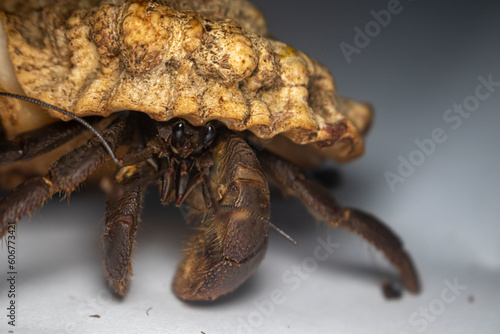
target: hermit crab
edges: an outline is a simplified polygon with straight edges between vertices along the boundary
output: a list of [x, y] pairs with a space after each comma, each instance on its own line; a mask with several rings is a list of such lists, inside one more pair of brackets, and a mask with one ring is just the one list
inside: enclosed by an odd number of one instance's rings
[[[16, 181], [21, 182], [0, 200], [0, 235], [4, 236], [9, 228], [56, 193], [73, 191], [104, 164], [115, 164], [116, 171], [111, 182], [101, 182], [106, 193], [105, 231], [102, 244], [106, 279], [111, 289], [121, 297], [127, 293], [132, 270], [131, 259], [144, 189], [150, 183], [158, 183], [162, 203], [186, 206], [189, 217], [196, 217], [199, 222], [189, 241], [173, 282], [173, 291], [182, 300], [212, 300], [233, 291], [255, 271], [265, 254], [269, 228], [276, 228], [270, 221], [269, 181], [289, 195], [299, 198], [315, 217], [332, 227], [341, 227], [360, 235], [382, 252], [398, 271], [406, 288], [413, 293], [419, 292], [419, 284], [415, 268], [397, 236], [378, 219], [361, 211], [340, 206], [323, 186], [307, 178], [301, 168], [316, 166], [328, 157], [342, 163], [352, 160], [363, 154], [363, 139], [372, 118], [370, 106], [337, 96], [332, 76], [323, 65], [291, 47], [270, 37], [262, 14], [251, 4], [242, 0], [67, 0], [51, 2], [7, 0], [0, 3], [1, 121], [0, 150], [1, 178], [4, 185]], [[82, 142], [84, 128], [79, 121], [100, 135]]]

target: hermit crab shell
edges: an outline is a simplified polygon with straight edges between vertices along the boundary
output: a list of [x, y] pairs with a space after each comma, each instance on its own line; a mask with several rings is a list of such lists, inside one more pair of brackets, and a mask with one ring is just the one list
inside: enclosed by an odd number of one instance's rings
[[[248, 131], [252, 140], [302, 165], [315, 165], [325, 157], [344, 162], [349, 161], [363, 154], [363, 136], [372, 120], [369, 106], [337, 96], [333, 78], [326, 67], [290, 46], [270, 38], [263, 16], [252, 4], [242, 0], [128, 0], [46, 1], [49, 5], [43, 7], [43, 1], [22, 2], [22, 8], [19, 0], [4, 0], [0, 6], [0, 60], [1, 64], [0, 89], [29, 96], [57, 106], [80, 116], [96, 115], [107, 116], [119, 110], [134, 110], [147, 113], [151, 118], [162, 122], [179, 116], [198, 126], [216, 119], [234, 131]], [[13, 99], [1, 99], [0, 116], [8, 137], [39, 126], [46, 121], [41, 119], [43, 112]], [[66, 119], [54, 111], [46, 110], [52, 117]]]

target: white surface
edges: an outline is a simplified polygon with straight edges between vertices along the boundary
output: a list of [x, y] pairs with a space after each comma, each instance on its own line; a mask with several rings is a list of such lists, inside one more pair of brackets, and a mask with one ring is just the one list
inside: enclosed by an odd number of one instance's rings
[[[321, 59], [333, 70], [342, 93], [372, 101], [376, 108], [376, 121], [369, 138], [366, 157], [342, 168], [344, 183], [333, 192], [341, 202], [376, 214], [390, 225], [403, 239], [421, 274], [423, 293], [417, 296], [406, 294], [399, 301], [385, 301], [379, 287], [389, 271], [383, 259], [360, 239], [347, 233], [316, 228], [313, 220], [296, 201], [274, 198], [272, 203], [273, 221], [300, 242], [296, 248], [272, 232], [268, 254], [256, 274], [235, 293], [213, 304], [185, 304], [174, 297], [170, 284], [187, 231], [179, 213], [173, 208], [160, 208], [153, 188], [147, 198], [134, 261], [134, 279], [129, 295], [122, 301], [111, 298], [105, 287], [100, 265], [100, 238], [104, 196], [97, 191], [72, 195], [70, 206], [55, 200], [34, 215], [30, 224], [26, 219], [20, 222], [16, 241], [18, 273], [17, 333], [237, 333], [241, 319], [258, 324], [246, 333], [500, 333], [500, 226], [500, 156], [498, 148], [500, 141], [500, 88], [454, 131], [442, 118], [445, 111], [474, 93], [479, 75], [486, 76], [492, 73], [495, 80], [500, 82], [498, 10], [477, 3], [460, 9], [461, 2], [442, 1], [439, 6], [429, 1], [405, 3], [405, 10], [347, 65], [338, 46], [353, 37], [353, 28], [371, 20], [368, 12], [385, 8], [386, 2], [354, 2], [352, 11], [337, 12], [333, 9], [346, 5], [340, 2], [329, 9], [327, 1], [306, 8], [290, 5], [277, 12], [268, 4], [259, 2], [271, 20], [270, 29], [276, 36]], [[448, 138], [392, 193], [384, 177], [385, 171], [397, 171], [399, 155], [407, 157], [417, 148], [413, 140], [428, 138], [434, 128], [443, 128]], [[292, 284], [282, 281], [283, 274], [313, 255], [317, 237], [326, 238], [329, 233], [339, 245], [335, 252], [292, 291]], [[282, 290], [285, 300], [259, 319], [257, 305], [270, 298], [275, 289]], [[3, 278], [0, 283], [0, 329], [6, 333], [7, 284]], [[466, 288], [449, 303], [454, 296], [445, 288], [455, 280]], [[5, 246], [0, 253], [0, 272], [7, 273], [7, 254]], [[428, 322], [420, 314], [426, 309], [432, 309]], [[91, 318], [96, 313], [102, 318]]]
[[[167, 217], [173, 217], [174, 221], [162, 221], [159, 208], [150, 204], [146, 205], [145, 221], [139, 235], [135, 259], [133, 284], [129, 295], [122, 301], [114, 299], [105, 288], [100, 266], [99, 240], [100, 194], [96, 200], [88, 200], [81, 195], [73, 197], [70, 208], [64, 203], [53, 203], [43, 209], [42, 220], [35, 216], [30, 224], [26, 221], [20, 222], [17, 241], [18, 283], [18, 329], [26, 328], [28, 333], [199, 333], [236, 333], [242, 319], [259, 326], [251, 329], [254, 333], [420, 333], [423, 319], [419, 314], [410, 322], [412, 314], [431, 307], [438, 313], [441, 298], [454, 299], [433, 321], [426, 322], [426, 333], [496, 333], [500, 325], [497, 315], [500, 301], [498, 259], [489, 260], [492, 255], [461, 243], [459, 239], [468, 239], [464, 231], [438, 241], [448, 252], [433, 255], [435, 245], [429, 240], [438, 239], [432, 230], [411, 234], [411, 228], [399, 229], [416, 261], [424, 283], [424, 292], [416, 297], [407, 294], [399, 301], [385, 301], [379, 288], [385, 277], [385, 265], [381, 258], [361, 240], [347, 233], [329, 232], [339, 246], [333, 255], [306, 278], [299, 280], [300, 285], [283, 281], [282, 276], [295, 265], [302, 265], [304, 259], [313, 256], [317, 236], [327, 239], [327, 233], [312, 228], [314, 224], [303, 210], [294, 209], [292, 205], [279, 198], [273, 207], [282, 226], [292, 216], [297, 221], [287, 229], [301, 244], [295, 248], [274, 233], [271, 238], [271, 245], [266, 258], [256, 274], [236, 293], [214, 304], [186, 304], [176, 299], [169, 288], [185, 234], [182, 220], [174, 210], [164, 209]], [[456, 295], [451, 292], [441, 293], [455, 280], [467, 287]], [[276, 289], [282, 291], [284, 302], [269, 308], [272, 292]], [[460, 253], [465, 247], [467, 256], [447, 262], [447, 253]], [[267, 305], [266, 314], [260, 318], [256, 312], [263, 313], [256, 304]], [[6, 301], [5, 283], [2, 282], [1, 300]], [[4, 251], [2, 269], [5, 273], [6, 255]], [[405, 221], [418, 223], [418, 216]], [[90, 318], [96, 313], [102, 318]], [[492, 239], [495, 231], [490, 230]]]

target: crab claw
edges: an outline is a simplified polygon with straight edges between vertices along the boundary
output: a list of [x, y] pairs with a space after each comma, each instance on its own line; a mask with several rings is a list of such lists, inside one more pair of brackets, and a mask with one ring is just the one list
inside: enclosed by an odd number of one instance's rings
[[[226, 236], [219, 240], [216, 233], [215, 228], [205, 227], [194, 235], [187, 245], [188, 250], [179, 266], [173, 282], [173, 289], [176, 295], [181, 299], [189, 301], [213, 300], [234, 290], [244, 282], [257, 268], [264, 256], [267, 246], [267, 232], [264, 226], [259, 226], [259, 221], [252, 218], [241, 220], [241, 212], [234, 211], [224, 215], [224, 219], [216, 225], [224, 224], [224, 220], [229, 220]], [[246, 245], [241, 249], [237, 248], [242, 245]], [[249, 230], [253, 230], [248, 234]]]
[[267, 230], [270, 214], [270, 202], [268, 185], [255, 154], [244, 140], [235, 135], [229, 135], [222, 138], [213, 150], [214, 164], [210, 174], [211, 193], [217, 195], [215, 208], [187, 244], [186, 251], [174, 277], [173, 288], [176, 295], [183, 300], [212, 300], [234, 290], [246, 280], [257, 268], [264, 256], [267, 245]]

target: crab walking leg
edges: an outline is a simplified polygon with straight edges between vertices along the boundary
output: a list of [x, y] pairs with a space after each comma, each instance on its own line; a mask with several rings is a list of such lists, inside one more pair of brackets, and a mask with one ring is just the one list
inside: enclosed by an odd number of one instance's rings
[[262, 151], [258, 153], [263, 169], [283, 192], [300, 199], [312, 214], [325, 222], [328, 226], [344, 228], [357, 234], [379, 249], [395, 267], [398, 271], [407, 289], [414, 294], [420, 290], [417, 273], [410, 257], [403, 248], [403, 244], [395, 234], [386, 226], [376, 218], [359, 210], [341, 207], [324, 187], [314, 181], [307, 179], [300, 169], [291, 163], [267, 151]]
[[[270, 216], [269, 194], [268, 185], [255, 155], [246, 142], [234, 134], [223, 133], [213, 150], [214, 165], [211, 169], [209, 181], [210, 192], [214, 196], [215, 208], [209, 218], [205, 220], [187, 244], [186, 251], [174, 277], [173, 288], [176, 295], [183, 300], [212, 300], [234, 290], [248, 278], [256, 269], [264, 256], [267, 244], [267, 222]], [[193, 195], [187, 199], [193, 201]], [[229, 206], [230, 210], [221, 209]]]
[[[0, 166], [20, 160], [27, 160], [47, 153], [62, 145], [81, 133], [86, 130], [81, 124], [76, 121], [71, 121], [65, 122], [61, 122], [52, 123], [38, 129], [20, 134], [13, 140], [0, 143]], [[92, 122], [97, 117], [91, 117], [86, 120]]]
[[[7, 231], [9, 224], [15, 224], [24, 216], [41, 205], [55, 193], [63, 191], [70, 192], [73, 190], [100, 166], [107, 159], [108, 154], [100, 142], [94, 138], [87, 143], [77, 148], [64, 155], [53, 164], [46, 176], [32, 178], [21, 184], [0, 200], [0, 237], [4, 236]], [[103, 137], [109, 144], [114, 151], [122, 140], [125, 127], [125, 121], [120, 121], [115, 123], [103, 131]]]
[[104, 260], [104, 269], [107, 282], [114, 293], [122, 297], [127, 293], [129, 285], [129, 278], [132, 273], [131, 260], [134, 244], [134, 240], [140, 218], [140, 212], [143, 195], [143, 190], [145, 186], [141, 181], [141, 165], [121, 167], [115, 175], [115, 184], [106, 197], [106, 231], [103, 237], [103, 241], [102, 245]]

